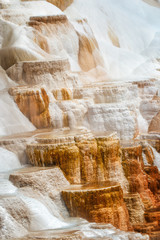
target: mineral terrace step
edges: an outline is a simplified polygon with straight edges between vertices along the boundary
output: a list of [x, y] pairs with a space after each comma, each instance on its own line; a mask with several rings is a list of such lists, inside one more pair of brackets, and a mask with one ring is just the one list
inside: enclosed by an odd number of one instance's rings
[[30, 21], [28, 23], [29, 26], [37, 25], [37, 24], [42, 22], [45, 23], [53, 23], [57, 24], [55, 23], [59, 22], [63, 23], [67, 21], [67, 19], [66, 15], [62, 14], [61, 15], [57, 15], [45, 16], [36, 16], [30, 17]]

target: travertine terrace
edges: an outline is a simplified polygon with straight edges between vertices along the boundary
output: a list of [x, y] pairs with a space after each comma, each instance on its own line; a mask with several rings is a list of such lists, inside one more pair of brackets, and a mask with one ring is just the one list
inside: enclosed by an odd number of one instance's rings
[[159, 24], [160, 14], [159, 1], [128, 0], [40, 0], [31, 1], [23, 0], [0, 0], [0, 163], [0, 239], [40, 239], [79, 240], [83, 239], [126, 240], [153, 240], [160, 239], [160, 98], [159, 94], [160, 66], [160, 29]]

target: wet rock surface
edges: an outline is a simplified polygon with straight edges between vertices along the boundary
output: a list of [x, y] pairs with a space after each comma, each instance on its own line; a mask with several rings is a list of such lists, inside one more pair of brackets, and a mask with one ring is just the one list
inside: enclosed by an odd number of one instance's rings
[[103, 183], [93, 184], [75, 188], [71, 188], [67, 190], [63, 190], [62, 193], [63, 198], [69, 211], [71, 216], [79, 216], [88, 220], [91, 222], [95, 222], [110, 223], [114, 226], [122, 230], [133, 230], [129, 222], [129, 217], [127, 209], [125, 204], [123, 200], [123, 194], [122, 190], [120, 186], [113, 183]]
[[[8, 0], [0, 0], [0, 76], [1, 83], [0, 92], [0, 101], [1, 105], [0, 118], [0, 136], [12, 135], [0, 138], [0, 239], [57, 239], [61, 240], [96, 239], [112, 240], [119, 239], [131, 240], [148, 239], [154, 240], [160, 238], [160, 138], [159, 134], [160, 124], [160, 101], [156, 71], [158, 66], [157, 56], [150, 54], [153, 49], [159, 54], [158, 42], [159, 30], [156, 24], [152, 27], [152, 22], [157, 23], [152, 14], [159, 17], [158, 10], [154, 7], [154, 14], [151, 7], [137, 0], [138, 9], [130, 0], [131, 7], [126, 3], [121, 15], [116, 7], [124, 3], [113, 4], [108, 0], [109, 4], [103, 5], [104, 1], [96, 2], [96, 7], [92, 5], [96, 1], [88, 1], [77, 8], [76, 5], [81, 1], [65, 0], [30, 1]], [[138, 16], [141, 22], [137, 24], [126, 18], [130, 8], [134, 11], [133, 20]], [[146, 1], [156, 7], [155, 1]], [[125, 26], [121, 25], [120, 18], [126, 24], [131, 23]], [[149, 15], [151, 21], [145, 25]], [[116, 32], [116, 17], [118, 21], [118, 27]], [[147, 36], [153, 36], [152, 42]], [[90, 13], [85, 17], [88, 8]], [[141, 31], [144, 37], [139, 37]], [[88, 6], [82, 11], [84, 5]], [[98, 25], [100, 20], [103, 24]], [[32, 165], [23, 166], [28, 163]]]
[[[91, 133], [84, 130], [80, 130], [80, 132], [76, 134], [74, 131], [68, 134], [69, 135], [63, 133], [58, 138], [52, 134], [49, 136], [42, 135], [39, 140], [37, 136], [37, 143], [28, 145], [26, 150], [31, 164], [38, 166], [49, 166], [58, 165], [62, 169], [70, 183], [81, 183], [102, 181], [109, 180], [114, 181], [118, 180], [126, 190], [127, 186], [127, 181], [124, 175], [120, 161], [120, 145], [116, 135], [112, 134], [103, 137], [94, 137]], [[115, 170], [116, 174], [112, 174], [111, 168]]]
[[[159, 207], [159, 173], [157, 167], [153, 166], [154, 160], [154, 155], [152, 149], [143, 144], [138, 143], [132, 143], [119, 142], [116, 135], [108, 133], [108, 136], [95, 136], [88, 132], [82, 132], [85, 130], [79, 130], [79, 136], [77, 132], [65, 132], [61, 132], [62, 135], [57, 138], [54, 134], [42, 135], [37, 136], [37, 144], [28, 145], [27, 150], [31, 163], [42, 166], [49, 161], [49, 165], [59, 165], [67, 178], [72, 184], [84, 183], [84, 179], [89, 184], [72, 187], [70, 189], [62, 191], [62, 195], [66, 205], [72, 217], [80, 216], [90, 221], [111, 223], [115, 226], [123, 230], [131, 230], [132, 228], [137, 231], [150, 234], [159, 230], [158, 221], [152, 225], [153, 221], [149, 221], [147, 217], [147, 211], [152, 211], [158, 217], [158, 212], [153, 209]], [[61, 156], [63, 150], [64, 151], [61, 159], [73, 159], [72, 167], [76, 164], [75, 160], [79, 162], [78, 168], [73, 167], [73, 170], [77, 169], [77, 174], [72, 176], [78, 176], [78, 182], [76, 178], [72, 179], [70, 173], [66, 170], [67, 164], [64, 168], [60, 161], [54, 162], [56, 155]], [[70, 146], [72, 146], [72, 151], [76, 145], [76, 157], [70, 157]], [[149, 165], [145, 165], [144, 156], [146, 157]], [[92, 178], [86, 178], [88, 172], [89, 177], [92, 170]], [[109, 182], [99, 183], [105, 180], [111, 181]], [[35, 156], [35, 149], [39, 151]], [[113, 182], [117, 180], [119, 185]], [[31, 161], [37, 159], [35, 163]], [[91, 184], [91, 182], [96, 182]]]

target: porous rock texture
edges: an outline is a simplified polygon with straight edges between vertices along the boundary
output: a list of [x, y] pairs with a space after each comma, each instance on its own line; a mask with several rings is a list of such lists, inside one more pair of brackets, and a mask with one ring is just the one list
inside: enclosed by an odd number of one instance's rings
[[[147, 233], [150, 235], [151, 239], [156, 239], [159, 235], [159, 224], [158, 220], [159, 212], [159, 178], [160, 174], [156, 166], [153, 166], [154, 162], [154, 155], [151, 147], [147, 145], [142, 142], [142, 145], [136, 144], [129, 145], [122, 144], [122, 165], [127, 179], [129, 183], [129, 194], [125, 194], [124, 198], [129, 212], [130, 220], [135, 231]], [[151, 221], [148, 212], [152, 212], [154, 217], [155, 221]]]
[[[90, 28], [86, 19], [78, 20], [76, 24], [72, 24], [62, 12], [58, 14], [46, 16], [30, 16], [30, 20], [28, 24], [31, 28], [33, 32], [32, 36], [32, 40], [40, 48], [37, 54], [42, 54], [42, 59], [38, 60], [35, 56], [29, 60], [21, 59], [25, 55], [20, 53], [16, 50], [17, 57], [13, 56], [13, 61], [10, 65], [6, 66], [8, 76], [20, 85], [27, 85], [25, 88], [13, 89], [9, 91], [22, 112], [27, 116], [36, 127], [41, 128], [50, 127], [58, 128], [65, 127], [76, 128], [84, 125], [95, 131], [117, 131], [120, 137], [126, 139], [134, 138], [138, 134], [137, 113], [137, 106], [135, 106], [135, 101], [138, 91], [136, 84], [127, 83], [123, 84], [106, 83], [107, 74], [99, 69], [100, 66], [103, 67], [103, 59], [99, 50], [98, 44], [91, 29]], [[36, 108], [34, 111], [32, 109], [28, 110], [24, 103], [30, 102], [33, 97]], [[72, 55], [74, 61], [78, 61], [79, 66], [75, 68], [75, 64], [70, 59], [69, 55]], [[87, 71], [97, 68], [91, 75], [80, 70]], [[42, 88], [46, 90], [42, 94]], [[77, 24], [82, 27], [76, 28]], [[42, 101], [38, 98], [42, 97]], [[16, 58], [20, 59], [17, 62]]]
[[[80, 133], [76, 135], [73, 130], [73, 134], [65, 135], [58, 138], [50, 133], [50, 138], [47, 140], [45, 135], [40, 137], [40, 139], [37, 138], [37, 143], [27, 145], [26, 151], [31, 163], [36, 166], [49, 166], [58, 165], [62, 169], [65, 174], [66, 178], [72, 183], [82, 183], [102, 181], [110, 180], [111, 181], [119, 181], [126, 191], [127, 185], [127, 181], [124, 175], [121, 164], [120, 151], [120, 146], [119, 141], [116, 135], [112, 134], [105, 137], [95, 137], [89, 132]], [[112, 171], [114, 168], [114, 172]]]
[[149, 189], [148, 184], [148, 180], [146, 175], [143, 170], [142, 150], [142, 148], [139, 144], [138, 146], [127, 147], [123, 147], [122, 150], [122, 164], [125, 174], [126, 178], [128, 179], [129, 185], [129, 190], [131, 193], [135, 193], [138, 192], [141, 196], [142, 200], [146, 206], [146, 208], [150, 206], [154, 206], [155, 202], [155, 199], [153, 194]]
[[79, 216], [85, 218], [91, 222], [104, 223], [110, 223], [114, 226], [122, 230], [131, 230], [132, 228], [129, 222], [129, 217], [127, 209], [125, 204], [123, 200], [123, 193], [121, 187], [115, 183], [104, 183], [98, 184], [93, 184], [75, 188], [62, 191], [62, 195], [68, 209], [72, 217], [73, 216]]
[[[42, 202], [46, 200], [47, 202], [47, 198], [57, 206], [57, 210], [58, 215], [59, 213], [67, 217], [67, 213], [61, 200], [60, 193], [62, 189], [68, 186], [69, 186], [69, 182], [65, 179], [64, 175], [58, 167], [52, 168], [44, 168], [44, 169], [34, 167], [36, 168], [30, 168], [19, 171], [11, 174], [10, 177], [10, 181], [12, 181], [15, 186], [21, 189], [22, 193], [24, 192], [25, 194], [25, 188], [27, 189], [28, 195], [28, 196], [32, 196], [33, 192], [36, 197], [37, 194], [37, 198], [42, 198]], [[54, 206], [51, 207], [54, 209]]]
[[27, 230], [21, 225], [9, 214], [8, 213], [5, 208], [4, 208], [0, 206], [0, 219], [1, 223], [0, 232], [0, 238], [3, 239], [10, 239], [15, 237], [16, 238], [20, 238], [26, 234], [27, 234]]
[[14, 100], [23, 114], [38, 128], [47, 128], [51, 127], [51, 119], [49, 111], [49, 99], [47, 94], [44, 88], [39, 88], [39, 86], [36, 90], [36, 87], [32, 88], [27, 87], [18, 87], [9, 90], [10, 94], [14, 97]]
[[[99, 42], [89, 24], [89, 19], [80, 18], [76, 16], [76, 19], [68, 18], [66, 14], [61, 11], [66, 9], [75, 1], [71, 0], [25, 1], [9, 1], [0, 0], [0, 64], [6, 70], [7, 76], [2, 68], [0, 78], [4, 79], [1, 94], [7, 93], [9, 98], [14, 100], [21, 112], [33, 123], [36, 128], [42, 129], [42, 133], [37, 130], [26, 138], [19, 152], [13, 147], [22, 143], [16, 135], [8, 139], [0, 139], [1, 146], [21, 155], [25, 155], [24, 150], [27, 143], [26, 152], [29, 163], [34, 166], [10, 173], [9, 180], [17, 187], [11, 186], [16, 190], [0, 197], [0, 238], [5, 239], [9, 238], [38, 239], [70, 239], [74, 240], [83, 239], [102, 238], [108, 240], [117, 238], [126, 239], [149, 239], [149, 236], [127, 231], [132, 230], [150, 235], [152, 240], [160, 237], [160, 178], [157, 155], [160, 150], [160, 138], [152, 134], [142, 136], [142, 133], [153, 132], [159, 132], [159, 121], [160, 101], [154, 79], [137, 81], [125, 79], [121, 82], [111, 81], [105, 66], [103, 55], [100, 50]], [[109, 43], [121, 51], [121, 41], [113, 26], [108, 26], [106, 21]], [[99, 224], [92, 224], [76, 220], [76, 225], [63, 220], [70, 215], [74, 217], [82, 217], [91, 222], [112, 224], [114, 226]], [[62, 227], [56, 236], [46, 229], [52, 228]], [[126, 140], [128, 145], [124, 144], [122, 140]], [[72, 231], [77, 228], [80, 232]], [[109, 64], [115, 66], [114, 62]], [[4, 173], [3, 177], [8, 178]]]
[[[37, 143], [32, 143], [27, 146], [27, 153], [31, 163], [38, 166], [49, 166], [58, 165], [62, 170], [69, 181], [73, 184], [80, 184], [89, 183], [80, 187], [71, 188], [62, 192], [63, 197], [71, 216], [80, 216], [85, 218], [90, 221], [111, 223], [115, 226], [123, 230], [130, 229], [132, 225], [135, 230], [149, 233], [150, 226], [145, 217], [148, 209], [153, 209], [159, 207], [159, 175], [157, 167], [149, 166], [144, 166], [144, 162], [143, 158], [144, 154], [149, 163], [153, 165], [154, 159], [154, 155], [148, 145], [132, 144], [121, 143], [115, 134], [109, 134], [105, 136], [94, 135], [84, 129], [80, 129], [79, 132], [60, 132], [58, 138], [53, 132], [46, 135], [41, 134], [36, 137]], [[104, 181], [109, 181], [109, 188]], [[122, 217], [121, 212], [127, 214]], [[117, 181], [120, 185], [117, 188]], [[128, 220], [124, 223], [124, 218]], [[157, 226], [154, 231], [158, 228]]]
[[[63, 217], [69, 217], [65, 207], [60, 195], [61, 190], [69, 185], [68, 181], [64, 177], [63, 173], [61, 172], [59, 168], [45, 169], [33, 168], [29, 168], [22, 171], [15, 172], [10, 175], [10, 180], [13, 184], [17, 186], [19, 193], [18, 195], [11, 197], [2, 199], [1, 204], [8, 212], [20, 224], [27, 230], [32, 231], [40, 230], [40, 226], [44, 228], [43, 224], [49, 225], [49, 221], [53, 221], [53, 220], [48, 213], [46, 216], [51, 219], [46, 219], [46, 223], [43, 217], [45, 218], [46, 211], [44, 205], [49, 209], [51, 214], [58, 218], [63, 219]], [[41, 203], [42, 212], [35, 208], [34, 204], [38, 204]], [[36, 224], [36, 220], [37, 222], [39, 216], [39, 224]]]
[[[3, 239], [11, 239], [15, 237], [17, 239], [23, 236], [23, 238], [31, 231], [39, 231], [43, 227], [56, 224], [55, 218], [63, 219], [63, 217], [69, 217], [65, 207], [60, 195], [60, 191], [65, 187], [70, 186], [68, 182], [59, 168], [46, 169], [32, 168], [25, 168], [25, 169], [14, 172], [10, 175], [10, 179], [17, 188], [18, 193], [11, 194], [0, 199], [1, 212], [1, 216], [0, 237]], [[41, 208], [39, 212], [38, 207], [39, 203]], [[61, 224], [61, 221], [58, 223]]]

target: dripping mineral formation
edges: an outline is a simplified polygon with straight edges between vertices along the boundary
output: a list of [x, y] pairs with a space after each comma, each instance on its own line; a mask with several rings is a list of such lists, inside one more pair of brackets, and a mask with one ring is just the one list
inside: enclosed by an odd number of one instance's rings
[[160, 1], [154, 0], [56, 0], [31, 1], [27, 0], [0, 0], [0, 163], [0, 239], [28, 240], [40, 239], [79, 240], [83, 239], [128, 240], [153, 240], [160, 239], [160, 98], [159, 94], [160, 66], [160, 28], [159, 24], [160, 14]]

